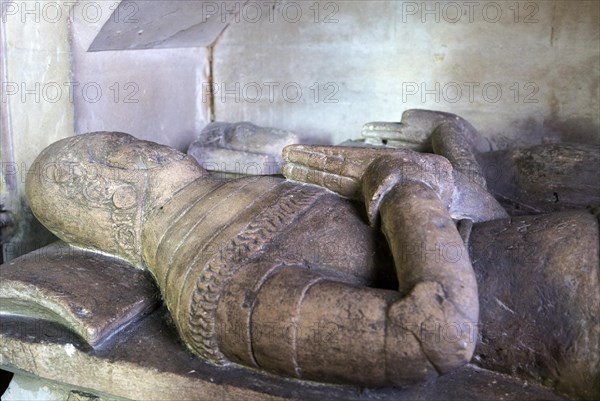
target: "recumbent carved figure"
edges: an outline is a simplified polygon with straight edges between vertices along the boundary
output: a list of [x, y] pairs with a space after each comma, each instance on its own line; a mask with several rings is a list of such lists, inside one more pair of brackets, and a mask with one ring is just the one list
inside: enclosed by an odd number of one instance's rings
[[[506, 218], [507, 213], [486, 189], [484, 174], [475, 159], [477, 134], [467, 121], [449, 113], [410, 111], [402, 118], [406, 126], [430, 136], [436, 154], [418, 153], [410, 150], [311, 146], [293, 146], [285, 148], [283, 174], [291, 180], [274, 177], [251, 177], [228, 181], [213, 178], [188, 156], [168, 147], [138, 140], [128, 134], [103, 132], [67, 138], [48, 147], [37, 159], [43, 173], [28, 177], [27, 195], [36, 217], [58, 237], [74, 245], [118, 255], [139, 268], [152, 272], [183, 341], [194, 353], [218, 365], [231, 362], [294, 378], [372, 386], [401, 385], [434, 377], [470, 362], [478, 340], [480, 297], [470, 255], [480, 254], [487, 244], [469, 243], [472, 224]], [[596, 378], [595, 356], [589, 354], [598, 343], [596, 323], [581, 328], [591, 334], [586, 346], [579, 346], [569, 358], [588, 358], [581, 368]], [[597, 297], [589, 300], [582, 313], [599, 309]], [[597, 291], [597, 270], [589, 292]]]

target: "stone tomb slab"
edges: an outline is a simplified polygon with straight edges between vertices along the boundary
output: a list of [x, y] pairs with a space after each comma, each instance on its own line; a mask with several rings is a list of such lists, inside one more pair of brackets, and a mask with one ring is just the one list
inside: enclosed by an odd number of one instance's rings
[[[409, 387], [364, 388], [356, 386], [330, 385], [282, 378], [234, 365], [216, 367], [193, 355], [181, 342], [165, 306], [154, 309], [158, 298], [151, 280], [146, 274], [108, 256], [79, 251], [59, 243], [27, 255], [0, 267], [2, 293], [0, 323], [0, 368], [105, 399], [150, 400], [274, 400], [448, 400], [467, 399], [490, 400], [566, 400], [546, 388], [470, 365], [427, 383]], [[42, 307], [34, 313], [21, 313], [28, 308], [33, 309], [37, 301]], [[66, 318], [57, 318], [62, 313], [75, 320], [71, 322]], [[23, 301], [19, 308], [15, 306], [17, 300]], [[80, 313], [83, 307], [90, 313]], [[95, 337], [90, 333], [104, 333]], [[12, 293], [6, 288], [12, 286]]]

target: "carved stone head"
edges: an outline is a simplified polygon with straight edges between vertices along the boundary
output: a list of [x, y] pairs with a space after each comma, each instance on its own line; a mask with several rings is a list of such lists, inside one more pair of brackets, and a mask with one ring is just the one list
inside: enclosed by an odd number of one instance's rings
[[192, 158], [169, 147], [139, 140], [128, 134], [112, 132], [99, 132], [79, 136], [69, 137], [51, 145], [38, 156], [27, 176], [27, 196], [33, 212], [42, 223], [60, 238], [75, 245], [116, 255], [139, 267], [143, 267], [141, 236], [141, 227], [146, 213], [165, 202], [165, 198], [181, 187], [202, 175], [203, 171]]

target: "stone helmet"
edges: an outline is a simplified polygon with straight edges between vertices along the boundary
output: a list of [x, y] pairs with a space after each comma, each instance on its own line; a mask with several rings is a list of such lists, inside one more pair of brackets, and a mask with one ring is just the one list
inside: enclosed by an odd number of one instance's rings
[[144, 267], [141, 239], [141, 227], [147, 213], [164, 203], [168, 195], [205, 174], [204, 170], [190, 157], [170, 147], [137, 139], [129, 134], [114, 132], [97, 132], [66, 138], [50, 145], [38, 156], [27, 175], [26, 190], [28, 200], [34, 214], [46, 227], [62, 240], [84, 248], [111, 254], [126, 260], [140, 268]]

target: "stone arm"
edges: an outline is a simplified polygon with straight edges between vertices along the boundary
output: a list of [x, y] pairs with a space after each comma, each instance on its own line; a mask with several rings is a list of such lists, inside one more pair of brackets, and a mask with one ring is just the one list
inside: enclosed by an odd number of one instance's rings
[[[342, 194], [363, 197], [371, 224], [378, 224], [379, 219], [393, 255], [399, 283], [399, 296], [386, 299], [375, 290], [371, 290], [360, 299], [373, 311], [384, 309], [383, 361], [380, 381], [398, 384], [425, 379], [461, 366], [469, 361], [475, 348], [479, 308], [476, 281], [466, 249], [448, 210], [451, 204], [454, 187], [451, 164], [441, 156], [420, 154], [406, 150], [393, 151], [355, 148], [291, 146], [284, 151], [284, 157], [289, 163], [282, 169], [288, 178], [321, 185]], [[354, 329], [331, 313], [329, 317], [353, 341], [360, 342], [364, 331], [358, 321]]]

